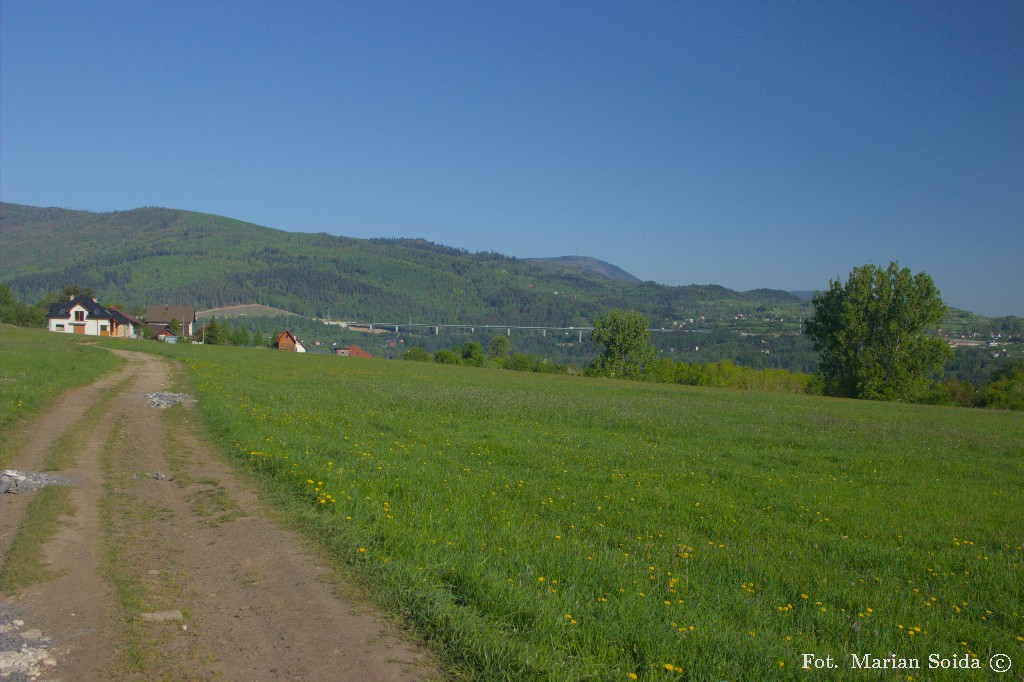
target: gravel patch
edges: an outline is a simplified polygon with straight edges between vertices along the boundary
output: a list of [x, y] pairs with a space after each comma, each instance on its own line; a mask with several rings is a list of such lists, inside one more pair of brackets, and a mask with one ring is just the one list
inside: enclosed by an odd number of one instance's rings
[[74, 485], [74, 480], [68, 477], [45, 472], [23, 472], [15, 470], [4, 470], [0, 475], [0, 494], [13, 494], [33, 492], [47, 485]]
[[146, 394], [149, 406], [158, 409], [165, 409], [175, 404], [183, 402], [189, 398], [189, 394], [185, 393], [156, 392], [154, 393]]
[[0, 678], [7, 682], [28, 682], [40, 676], [44, 669], [56, 665], [56, 659], [49, 650], [50, 638], [43, 636], [40, 630], [26, 628], [24, 621], [15, 618], [15, 609], [0, 603]]

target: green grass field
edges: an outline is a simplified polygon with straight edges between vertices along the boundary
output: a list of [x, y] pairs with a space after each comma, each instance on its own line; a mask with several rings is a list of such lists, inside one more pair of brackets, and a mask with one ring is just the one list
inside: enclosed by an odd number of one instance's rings
[[[484, 679], [722, 679], [800, 678], [804, 652], [845, 662], [851, 653], [917, 657], [926, 665], [930, 653], [986, 661], [992, 653], [1010, 653], [1024, 666], [1024, 423], [1019, 414], [671, 386], [218, 348], [171, 348], [192, 369], [202, 415], [221, 442], [274, 486], [300, 497], [306, 529], [432, 643], [455, 672]], [[963, 674], [941, 669], [922, 672], [929, 677]]]
[[10, 433], [25, 417], [41, 408], [70, 388], [90, 383], [102, 375], [113, 370], [123, 362], [94, 344], [95, 338], [86, 339], [72, 335], [56, 334], [4, 325], [0, 325], [0, 468], [5, 468], [10, 462], [12, 444], [9, 439]]
[[[927, 669], [929, 654], [985, 664], [995, 652], [1012, 655], [1016, 670], [1024, 667], [1024, 423], [1019, 413], [837, 400], [815, 397], [614, 381], [432, 365], [139, 342], [136, 348], [176, 357], [188, 365], [199, 412], [218, 443], [266, 486], [330, 556], [429, 642], [453, 674], [476, 679], [624, 680], [629, 679], [804, 679], [802, 653], [833, 657], [843, 668], [815, 673], [815, 679], [877, 679], [875, 673], [847, 669], [850, 653], [918, 658]], [[912, 679], [965, 679], [962, 669], [908, 671]]]

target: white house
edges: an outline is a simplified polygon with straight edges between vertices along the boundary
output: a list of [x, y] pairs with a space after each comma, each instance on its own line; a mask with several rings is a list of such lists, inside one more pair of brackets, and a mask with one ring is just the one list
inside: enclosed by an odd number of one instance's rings
[[47, 327], [48, 331], [96, 336], [107, 336], [127, 338], [135, 338], [139, 335], [143, 322], [115, 308], [109, 308], [99, 305], [96, 300], [86, 296], [78, 296], [66, 302], [52, 304], [47, 315]]

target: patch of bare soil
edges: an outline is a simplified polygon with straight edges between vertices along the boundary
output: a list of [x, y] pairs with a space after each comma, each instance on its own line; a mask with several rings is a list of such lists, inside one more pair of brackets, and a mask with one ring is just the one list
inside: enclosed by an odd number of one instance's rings
[[[120, 374], [70, 393], [39, 416], [24, 433], [14, 463], [19, 470], [38, 470], [50, 449], [65, 433], [82, 431], [88, 436], [72, 445], [77, 451], [74, 466], [59, 472], [76, 480], [71, 496], [76, 512], [45, 548], [47, 564], [57, 577], [0, 599], [25, 625], [52, 639], [49, 648], [57, 665], [43, 668], [39, 680], [152, 679], [181, 680], [417, 680], [441, 677], [424, 649], [395, 635], [385, 618], [339, 596], [325, 579], [330, 574], [294, 535], [271, 522], [254, 493], [238, 481], [231, 469], [214, 458], [187, 406], [163, 410], [148, 405], [145, 394], [171, 390], [173, 363], [144, 353], [115, 351], [129, 362]], [[30, 494], [0, 495], [0, 550], [6, 553]], [[82, 424], [85, 411], [115, 385], [121, 389], [94, 424]]]

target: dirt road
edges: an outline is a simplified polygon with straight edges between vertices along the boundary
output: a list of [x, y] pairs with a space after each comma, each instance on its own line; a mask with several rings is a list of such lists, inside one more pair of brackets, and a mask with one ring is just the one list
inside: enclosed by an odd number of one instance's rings
[[[45, 410], [18, 436], [14, 467], [21, 471], [40, 471], [56, 448], [69, 454], [71, 463], [58, 473], [76, 481], [69, 494], [75, 513], [63, 519], [60, 532], [44, 545], [45, 565], [57, 576], [12, 594], [0, 594], [0, 604], [28, 630], [36, 629], [52, 660], [40, 665], [40, 680], [162, 679], [173, 680], [404, 680], [441, 679], [425, 650], [396, 636], [383, 617], [339, 596], [330, 573], [294, 534], [272, 523], [258, 499], [207, 447], [189, 406], [163, 410], [148, 406], [145, 394], [171, 390], [177, 367], [170, 361], [138, 352], [114, 351], [128, 362], [122, 371], [69, 393]], [[33, 493], [0, 495], [0, 552], [5, 558]]]

